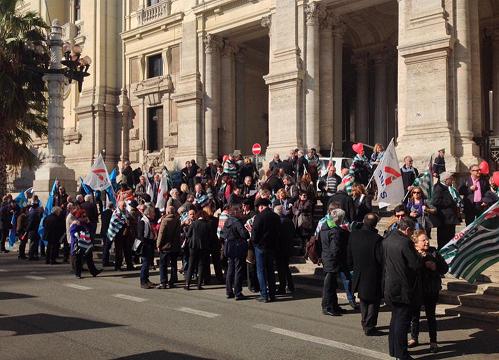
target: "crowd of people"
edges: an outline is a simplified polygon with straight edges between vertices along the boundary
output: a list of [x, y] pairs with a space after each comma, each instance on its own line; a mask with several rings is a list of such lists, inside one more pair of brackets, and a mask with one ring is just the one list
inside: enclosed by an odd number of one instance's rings
[[[92, 276], [97, 276], [106, 266], [118, 271], [131, 271], [140, 265], [140, 286], [145, 289], [166, 289], [179, 285], [179, 273], [184, 275], [184, 290], [199, 289], [213, 282], [226, 283], [226, 298], [245, 299], [243, 284], [264, 303], [276, 301], [277, 296], [296, 291], [288, 262], [293, 255], [303, 254], [313, 240], [325, 273], [321, 311], [328, 316], [340, 316], [346, 311], [339, 306], [337, 297], [338, 279], [342, 283], [351, 307], [356, 310], [360, 307], [362, 328], [367, 336], [376, 335], [378, 311], [383, 301], [392, 307], [389, 341], [391, 357], [410, 359], [407, 348], [418, 344], [420, 310], [423, 305], [428, 321], [431, 351], [437, 351], [435, 309], [441, 284], [441, 276], [447, 272], [447, 266], [438, 252], [455, 234], [456, 226], [464, 219], [467, 224], [497, 200], [497, 186], [480, 173], [479, 165], [470, 166], [470, 176], [457, 188], [454, 174], [445, 171], [444, 149], [440, 150], [433, 163], [434, 186], [432, 200], [426, 199], [422, 187], [414, 185], [419, 175], [410, 156], [406, 156], [400, 170], [407, 195], [403, 202], [395, 207], [392, 218], [384, 233], [378, 232], [379, 215], [374, 212], [372, 191], [366, 190], [370, 176], [383, 157], [383, 146], [377, 144], [369, 160], [360, 143], [352, 147], [357, 152], [349, 169], [338, 169], [331, 162], [321, 177], [319, 156], [313, 148], [306, 153], [294, 148], [283, 161], [276, 153], [266, 171], [259, 171], [251, 159], [231, 154], [202, 168], [193, 160], [186, 162], [184, 168], [177, 172], [132, 169], [127, 161], [120, 170], [121, 180], [116, 191], [116, 205], [97, 192], [86, 194], [83, 185], [76, 197], [66, 194], [63, 185], [59, 184], [50, 216], [44, 216], [37, 195], [33, 194], [27, 206], [21, 206], [9, 195], [4, 197], [0, 210], [1, 250], [8, 253], [5, 244], [9, 230], [15, 226], [19, 241], [19, 259], [35, 261], [44, 256], [46, 264], [57, 264], [58, 259], [71, 264], [75, 277], [82, 278], [83, 262]], [[93, 254], [96, 236], [102, 238], [102, 269], [95, 267]], [[159, 283], [151, 282], [149, 269], [159, 266]], [[437, 248], [428, 246], [432, 228], [437, 228]], [[168, 191], [160, 191], [166, 180]], [[114, 247], [114, 262], [110, 257]], [[410, 328], [411, 340], [406, 340]]]

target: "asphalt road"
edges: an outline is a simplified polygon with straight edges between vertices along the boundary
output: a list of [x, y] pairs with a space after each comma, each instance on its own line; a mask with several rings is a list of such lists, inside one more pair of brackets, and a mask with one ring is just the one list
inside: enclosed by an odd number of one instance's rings
[[[238, 302], [226, 299], [223, 285], [208, 286], [204, 291], [186, 291], [181, 288], [163, 290], [139, 288], [138, 272], [122, 273], [107, 270], [95, 279], [85, 273], [84, 279], [76, 279], [69, 271], [69, 265], [46, 265], [41, 262], [18, 261], [15, 254], [0, 254], [0, 359], [262, 359], [387, 359], [387, 336], [390, 314], [385, 307], [380, 314], [379, 325], [385, 336], [365, 337], [360, 327], [360, 315], [351, 310], [343, 316], [335, 318], [322, 315], [320, 308], [320, 288], [296, 274], [297, 290], [294, 296], [281, 297], [274, 303], [264, 304], [251, 299]], [[417, 359], [490, 359], [499, 357], [498, 331], [493, 325], [440, 315], [438, 319], [440, 352], [435, 355], [428, 352], [428, 338], [425, 324], [420, 339], [421, 345], [410, 352]], [[158, 282], [158, 272], [152, 272], [151, 280]]]

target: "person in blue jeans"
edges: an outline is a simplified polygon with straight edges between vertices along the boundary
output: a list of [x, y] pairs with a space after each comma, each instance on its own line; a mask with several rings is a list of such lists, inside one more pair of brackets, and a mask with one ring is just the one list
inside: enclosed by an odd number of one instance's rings
[[339, 274], [338, 275], [343, 285], [343, 288], [347, 296], [347, 298], [352, 309], [357, 310], [359, 307], [357, 303], [356, 304], [356, 299], [354, 294], [351, 289], [351, 281], [352, 277], [350, 271], [345, 271], [343, 272], [339, 272]]
[[258, 281], [260, 285], [260, 297], [258, 301], [267, 303], [275, 300], [275, 296], [276, 288], [274, 270], [274, 259], [278, 244], [280, 221], [280, 217], [270, 209], [270, 200], [261, 198], [256, 201], [255, 206], [258, 212], [254, 220], [251, 235], [251, 240], [254, 246]]
[[149, 271], [150, 263], [153, 258], [155, 246], [156, 234], [152, 226], [152, 223], [155, 217], [155, 209], [151, 206], [147, 206], [144, 211], [144, 214], [138, 223], [137, 232], [138, 239], [140, 239], [142, 243], [141, 258], [142, 262], [140, 276], [140, 282], [141, 288], [146, 289], [155, 288], [157, 285], [149, 281]]

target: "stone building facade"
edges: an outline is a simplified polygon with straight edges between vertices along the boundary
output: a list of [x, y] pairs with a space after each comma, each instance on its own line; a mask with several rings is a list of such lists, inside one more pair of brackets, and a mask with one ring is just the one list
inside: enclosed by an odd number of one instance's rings
[[[181, 166], [185, 160], [194, 159], [201, 163], [238, 148], [244, 154], [250, 153], [252, 143], [259, 142], [268, 155], [288, 153], [289, 149], [315, 147], [328, 154], [332, 143], [336, 154], [348, 155], [352, 142], [387, 143], [394, 137], [399, 155], [411, 154], [420, 165], [440, 148], [446, 148], [448, 169], [462, 172], [465, 166], [487, 156], [487, 141], [490, 136], [499, 136], [499, 0], [105, 0], [47, 0], [48, 10], [42, 2], [24, 0], [24, 6], [39, 11], [44, 17], [59, 18], [64, 24], [66, 40], [79, 44], [94, 61], [80, 95], [74, 85], [68, 85], [65, 101], [65, 146], [66, 164], [75, 169], [77, 176], [85, 174], [93, 158], [103, 150], [108, 166], [114, 166], [119, 160], [128, 159], [137, 166]], [[44, 142], [41, 138], [36, 145], [43, 152]]]

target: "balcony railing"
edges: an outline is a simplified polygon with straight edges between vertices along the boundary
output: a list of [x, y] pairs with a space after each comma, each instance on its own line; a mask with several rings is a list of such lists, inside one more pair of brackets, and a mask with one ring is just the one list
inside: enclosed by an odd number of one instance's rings
[[163, 0], [156, 4], [138, 10], [137, 13], [138, 21], [139, 25], [141, 25], [149, 23], [165, 17], [171, 15], [171, 6], [172, 0]]

